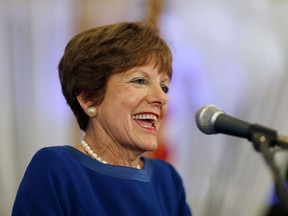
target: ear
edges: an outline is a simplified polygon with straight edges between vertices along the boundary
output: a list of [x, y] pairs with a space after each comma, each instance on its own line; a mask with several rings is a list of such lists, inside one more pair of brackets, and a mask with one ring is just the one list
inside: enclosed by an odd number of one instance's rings
[[93, 103], [90, 101], [88, 101], [84, 100], [83, 95], [84, 94], [80, 94], [76, 96], [77, 99], [81, 107], [86, 114], [87, 109], [92, 106], [93, 106]]

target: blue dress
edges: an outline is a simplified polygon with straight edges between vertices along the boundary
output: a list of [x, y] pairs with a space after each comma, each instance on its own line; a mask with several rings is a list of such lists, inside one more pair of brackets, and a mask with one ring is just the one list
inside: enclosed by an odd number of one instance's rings
[[70, 146], [56, 146], [54, 147], [46, 147], [37, 152], [31, 161], [26, 171], [17, 193], [12, 212], [12, 216], [22, 216], [26, 215], [33, 216], [59, 216], [63, 215], [92, 216], [172, 216], [189, 216], [191, 213], [185, 199], [185, 193], [181, 179], [173, 167], [164, 161], [145, 158], [145, 166], [143, 170], [139, 170], [134, 168], [110, 165], [104, 164], [97, 161]]

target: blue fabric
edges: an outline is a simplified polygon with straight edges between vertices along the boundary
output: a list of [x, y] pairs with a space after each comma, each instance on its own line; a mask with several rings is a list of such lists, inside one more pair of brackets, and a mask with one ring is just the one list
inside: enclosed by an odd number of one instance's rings
[[18, 190], [14, 205], [12, 214], [13, 216], [32, 215], [42, 216], [51, 215], [55, 216], [68, 215], [94, 216], [98, 215], [103, 216], [109, 215], [110, 216], [145, 216], [187, 216], [191, 215], [190, 211], [185, 199], [185, 194], [181, 179], [173, 167], [164, 161], [144, 158], [145, 162], [145, 166], [143, 170], [132, 168], [103, 164], [95, 160], [75, 149], [69, 146], [59, 146], [55, 147], [46, 147], [37, 152], [30, 163]]

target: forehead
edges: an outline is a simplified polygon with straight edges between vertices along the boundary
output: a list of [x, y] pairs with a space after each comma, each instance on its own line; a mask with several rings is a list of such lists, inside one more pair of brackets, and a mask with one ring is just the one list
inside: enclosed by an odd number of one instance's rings
[[170, 80], [167, 73], [164, 72], [159, 70], [160, 69], [154, 66], [156, 65], [150, 64], [142, 66], [134, 67], [122, 73], [123, 78], [124, 77], [127, 77], [140, 74], [144, 76], [144, 77], [151, 78], [158, 78], [162, 80], [162, 81], [165, 80], [170, 81]]
[[130, 63], [133, 63], [129, 65], [131, 66], [130, 69], [131, 69], [139, 67], [153, 67], [153, 69], [157, 70], [159, 74], [170, 77], [169, 78], [170, 81], [172, 77], [172, 60], [170, 60], [167, 56], [162, 53], [156, 52], [145, 55], [144, 55], [141, 57], [139, 56]]

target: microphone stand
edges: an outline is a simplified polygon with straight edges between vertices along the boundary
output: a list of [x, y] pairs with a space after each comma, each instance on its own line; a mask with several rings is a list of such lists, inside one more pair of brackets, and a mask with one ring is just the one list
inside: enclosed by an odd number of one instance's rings
[[274, 180], [275, 190], [280, 202], [280, 204], [283, 209], [287, 214], [288, 216], [288, 193], [287, 189], [285, 185], [285, 181], [282, 180], [281, 176], [280, 171], [274, 162], [274, 158], [275, 152], [271, 151], [271, 139], [269, 139], [269, 134], [268, 136], [265, 134], [257, 132], [253, 132], [250, 140], [253, 144], [256, 151], [261, 152], [264, 159], [269, 167], [270, 167], [272, 174]]

